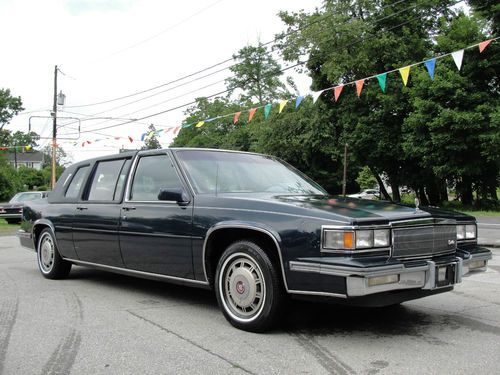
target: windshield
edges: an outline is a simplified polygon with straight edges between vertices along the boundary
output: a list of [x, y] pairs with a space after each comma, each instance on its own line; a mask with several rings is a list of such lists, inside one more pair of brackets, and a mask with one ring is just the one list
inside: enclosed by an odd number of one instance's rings
[[326, 191], [319, 185], [297, 170], [282, 161], [268, 156], [244, 153], [240, 153], [200, 150], [179, 150], [175, 153], [180, 159], [196, 192], [200, 194], [235, 193], [255, 193], [270, 192], [280, 194], [305, 195], [327, 195]]
[[38, 199], [42, 197], [42, 193], [32, 192], [27, 192], [23, 193], [19, 193], [14, 196], [10, 201], [10, 203], [31, 201]]

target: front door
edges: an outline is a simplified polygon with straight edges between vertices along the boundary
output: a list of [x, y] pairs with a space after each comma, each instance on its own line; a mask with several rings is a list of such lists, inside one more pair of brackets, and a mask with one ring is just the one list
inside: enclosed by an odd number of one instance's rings
[[163, 201], [158, 200], [158, 194], [161, 188], [185, 188], [182, 182], [170, 156], [165, 152], [141, 155], [135, 163], [136, 167], [132, 177], [125, 201], [122, 206], [121, 213], [121, 220], [119, 233], [121, 250], [124, 262], [127, 268], [153, 273], [189, 279], [194, 278], [193, 273], [191, 244], [193, 207], [192, 202], [185, 206], [179, 206], [177, 202]]

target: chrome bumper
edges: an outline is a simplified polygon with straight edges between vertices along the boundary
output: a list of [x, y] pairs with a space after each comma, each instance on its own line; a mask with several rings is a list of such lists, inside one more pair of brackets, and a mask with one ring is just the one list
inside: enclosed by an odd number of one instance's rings
[[476, 254], [472, 254], [466, 259], [457, 256], [453, 261], [444, 263], [431, 261], [427, 261], [425, 265], [414, 267], [406, 267], [403, 263], [399, 264], [366, 268], [337, 266], [328, 264], [293, 261], [289, 263], [291, 271], [299, 272], [314, 273], [330, 276], [345, 277], [346, 281], [346, 297], [356, 297], [396, 290], [414, 289], [433, 290], [452, 286], [461, 282], [463, 277], [472, 271], [486, 270], [487, 261], [491, 259], [491, 252], [483, 252]]

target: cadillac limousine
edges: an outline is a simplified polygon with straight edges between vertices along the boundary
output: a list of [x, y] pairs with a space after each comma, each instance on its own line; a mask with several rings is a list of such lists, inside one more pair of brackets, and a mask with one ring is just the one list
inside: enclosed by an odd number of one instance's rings
[[357, 305], [385, 306], [449, 291], [471, 271], [485, 270], [491, 255], [490, 251], [477, 245], [477, 227], [474, 217], [430, 208], [415, 208], [383, 202], [331, 196], [319, 185], [286, 163], [274, 157], [251, 153], [201, 149], [167, 149], [126, 153], [79, 162], [66, 169], [48, 198], [27, 203], [23, 211], [23, 221], [19, 235], [21, 244], [36, 251], [38, 267], [44, 277], [54, 280], [67, 277], [72, 266], [86, 266], [123, 274], [213, 289], [224, 316], [233, 326], [250, 331], [263, 331], [270, 328], [280, 314], [288, 296], [334, 300]]

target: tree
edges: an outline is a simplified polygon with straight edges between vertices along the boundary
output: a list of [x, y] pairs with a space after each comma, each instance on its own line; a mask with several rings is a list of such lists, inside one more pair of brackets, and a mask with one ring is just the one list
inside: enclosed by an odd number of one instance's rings
[[144, 145], [141, 149], [158, 149], [162, 148], [162, 147], [158, 139], [155, 126], [152, 124], [150, 124], [144, 140]]
[[233, 58], [237, 63], [229, 68], [234, 76], [227, 79], [226, 83], [231, 95], [237, 89], [243, 90], [240, 100], [242, 103], [255, 102], [261, 105], [281, 97], [289, 95], [284, 84], [280, 80], [280, 76], [283, 74], [280, 66], [265, 47], [260, 45], [258, 46], [248, 46], [240, 49], [237, 55], [233, 55]]
[[21, 183], [26, 186], [30, 190], [34, 189], [35, 187], [39, 187], [47, 184], [46, 183], [43, 172], [39, 170], [33, 168], [29, 168], [24, 166], [18, 167], [17, 173]]
[[[67, 164], [68, 164], [68, 159], [67, 161], [68, 156], [64, 149], [62, 147], [58, 146], [56, 149], [56, 166], [63, 166]], [[50, 145], [46, 145], [46, 146], [42, 148], [41, 152], [42, 152], [44, 156], [43, 167], [48, 167], [50, 170], [52, 163], [52, 146]]]
[[22, 106], [22, 101], [20, 97], [13, 97], [9, 89], [0, 89], [0, 130], [2, 130], [5, 125], [9, 123], [13, 116], [17, 115], [21, 111], [25, 109]]

